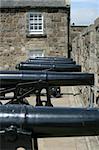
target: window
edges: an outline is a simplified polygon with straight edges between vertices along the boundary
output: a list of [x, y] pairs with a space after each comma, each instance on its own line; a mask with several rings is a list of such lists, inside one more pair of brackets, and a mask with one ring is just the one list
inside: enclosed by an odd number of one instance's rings
[[29, 13], [29, 33], [32, 34], [43, 34], [43, 15], [40, 13]]
[[44, 57], [44, 51], [42, 50], [37, 49], [35, 50], [30, 50], [28, 55], [30, 59], [31, 58], [40, 57]]

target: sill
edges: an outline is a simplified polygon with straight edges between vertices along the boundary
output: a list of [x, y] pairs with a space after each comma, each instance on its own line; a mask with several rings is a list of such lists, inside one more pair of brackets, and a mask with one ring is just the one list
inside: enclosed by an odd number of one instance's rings
[[25, 36], [28, 38], [46, 38], [47, 36], [47, 34], [29, 34], [29, 33]]

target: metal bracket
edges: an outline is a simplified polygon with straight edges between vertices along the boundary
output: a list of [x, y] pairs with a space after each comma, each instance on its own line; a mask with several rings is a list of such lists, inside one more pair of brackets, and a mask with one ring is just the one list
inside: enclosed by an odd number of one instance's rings
[[36, 106], [43, 106], [44, 101], [41, 100], [41, 93], [42, 89], [46, 89], [47, 100], [45, 102], [45, 106], [52, 106], [50, 97], [50, 93], [49, 86], [48, 82], [45, 82], [41, 80], [38, 82], [31, 82], [21, 83], [17, 84], [15, 88], [7, 89], [3, 89], [3, 91], [1, 91], [0, 97], [3, 93], [5, 95], [1, 97], [4, 101], [6, 99], [5, 94], [11, 92], [15, 93], [14, 94], [14, 96], [12, 97], [7, 97], [8, 99], [11, 98], [11, 99], [12, 100], [5, 104], [10, 104], [8, 103], [14, 104], [12, 103], [27, 104], [28, 106], [28, 103], [24, 100], [25, 98], [30, 96], [31, 94], [35, 94], [36, 96]]
[[22, 131], [21, 129], [17, 129], [17, 127], [13, 126], [9, 126], [11, 127], [4, 129], [6, 130], [0, 131], [0, 150], [18, 150], [19, 147], [20, 149], [20, 147], [24, 149], [25, 150], [38, 150], [37, 138], [32, 139], [32, 133], [27, 131]]

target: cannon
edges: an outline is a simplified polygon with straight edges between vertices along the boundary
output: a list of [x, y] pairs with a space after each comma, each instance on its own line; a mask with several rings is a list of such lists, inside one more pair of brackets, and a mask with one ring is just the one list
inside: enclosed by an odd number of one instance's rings
[[51, 65], [58, 64], [76, 64], [76, 62], [74, 61], [57, 61], [49, 60], [51, 61], [47, 60], [41, 60], [37, 59], [39, 60], [29, 60], [25, 62], [21, 62], [24, 63], [28, 63], [37, 64], [35, 63], [40, 64], [53, 64]]
[[53, 64], [55, 65], [49, 64], [35, 64], [29, 63], [31, 64], [27, 63], [21, 63], [16, 65], [16, 69], [23, 70], [47, 70], [61, 72], [81, 72], [81, 66], [80, 65], [68, 64]]
[[[50, 137], [55, 137], [74, 136], [80, 136], [99, 135], [99, 109], [91, 108], [66, 108], [40, 107], [36, 107], [24, 105], [12, 105], [8, 104], [10, 105], [1, 105], [0, 108], [0, 130], [4, 130], [6, 128], [11, 126], [11, 125], [15, 126], [24, 130], [31, 130], [33, 133], [32, 137], [33, 136], [35, 136], [39, 138]], [[13, 113], [12, 111], [13, 109]]]
[[11, 98], [10, 96], [10, 99], [15, 100], [20, 103], [24, 103], [23, 99], [26, 97], [28, 97], [32, 94], [34, 93], [36, 96], [36, 105], [38, 106], [42, 106], [42, 102], [40, 97], [42, 89], [46, 89], [47, 99], [47, 100], [45, 103], [46, 106], [52, 106], [51, 102], [50, 97], [49, 87], [54, 86], [71, 86], [86, 85], [90, 85], [90, 86], [94, 85], [94, 74], [89, 73], [85, 73], [69, 72], [60, 72], [42, 71], [0, 71], [0, 80], [1, 84], [0, 89], [0, 99], [5, 99], [9, 98], [5, 96], [6, 93], [10, 93], [13, 92], [14, 94], [15, 95]]
[[61, 86], [68, 86], [85, 85], [93, 85], [94, 83], [94, 74], [92, 73], [87, 73], [71, 72], [59, 72], [43, 71], [0, 71], [0, 80], [1, 84], [0, 88], [11, 87], [15, 86], [19, 83], [36, 82], [34, 81], [41, 82], [48, 82], [49, 85], [54, 86], [60, 85]]
[[[28, 64], [38, 64], [42, 65], [40, 64], [45, 65], [55, 65], [62, 64], [60, 65], [65, 64], [76, 64], [76, 62], [75, 61], [71, 61], [73, 60], [68, 58], [69, 59], [66, 59], [62, 58], [64, 59], [60, 58], [62, 59], [56, 59], [53, 57], [54, 58], [50, 57], [52, 58], [48, 57], [50, 58], [43, 57], [45, 58], [39, 58], [35, 59], [37, 58], [33, 59], [29, 59], [25, 62], [21, 62], [20, 65], [23, 64], [21, 65]], [[61, 91], [60, 87], [50, 87], [50, 92], [51, 96], [57, 98], [61, 97], [62, 94]]]
[[28, 63], [39, 64], [53, 64], [51, 65], [58, 64], [76, 64], [76, 62], [71, 60], [60, 60], [62, 61], [58, 60], [60, 61], [56, 60], [58, 61], [54, 60], [51, 60], [47, 59], [49, 60], [37, 59], [31, 59], [33, 60], [28, 60], [25, 62], [20, 62], [24, 64], [24, 63]]
[[[48, 59], [43, 58], [39, 59], [40, 58], [34, 59], [30, 59], [25, 62], [21, 62], [20, 64], [15, 67], [20, 70], [21, 70], [21, 69], [24, 70], [28, 69], [27, 68], [26, 66], [26, 69], [25, 68], [25, 67], [22, 69], [22, 68], [21, 66], [23, 66], [26, 64], [31, 65], [32, 63], [33, 67], [33, 70], [43, 70], [43, 67], [45, 70], [48, 65], [48, 67], [53, 66], [50, 68], [53, 68], [55, 64], [56, 65], [59, 67], [60, 63], [62, 65], [60, 66], [67, 64], [65, 65], [69, 64], [73, 64], [77, 63], [71, 60], [73, 59], [63, 59], [61, 58], [60, 60], [58, 59], [53, 60], [55, 59], [51, 57], [52, 58], [46, 58]], [[61, 95], [61, 91], [60, 87], [50, 87], [50, 92], [51, 96], [57, 98], [61, 97], [62, 93]], [[77, 65], [76, 67], [75, 65], [73, 69], [70, 65], [70, 69], [72, 70], [69, 70], [67, 67], [67, 71], [71, 72], [72, 71], [73, 73], [73, 71], [77, 72], [75, 71], [79, 72], [81, 69], [81, 68], [79, 65], [77, 69]], [[36, 64], [41, 66], [42, 64], [42, 67], [37, 67], [35, 66]], [[65, 71], [63, 70], [61, 69], [61, 71]], [[54, 69], [53, 70], [54, 72]], [[56, 72], [56, 69], [55, 70]], [[66, 69], [65, 70], [66, 72]]]
[[73, 61], [73, 59], [71, 58], [61, 57], [57, 57], [51, 56], [53, 57], [40, 57], [30, 58], [27, 60], [34, 60], [32, 59], [43, 60], [49, 60], [62, 61]]
[[8, 150], [8, 146], [11, 150], [15, 150], [15, 148], [19, 147], [23, 147], [28, 150], [32, 150], [32, 139], [35, 141], [33, 146], [33, 150], [37, 150], [37, 138], [56, 137], [63, 137], [84, 136], [94, 136], [99, 135], [99, 109], [93, 108], [63, 108], [57, 107], [59, 108], [47, 107], [35, 107], [23, 105], [14, 105], [8, 104], [10, 105], [1, 105], [0, 108], [0, 140], [2, 150]]

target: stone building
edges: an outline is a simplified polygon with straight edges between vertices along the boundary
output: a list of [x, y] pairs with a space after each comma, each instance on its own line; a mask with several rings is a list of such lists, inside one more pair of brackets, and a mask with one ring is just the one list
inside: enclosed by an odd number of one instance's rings
[[[95, 86], [94, 88], [96, 97], [98, 95], [99, 97], [99, 18], [98, 18], [93, 22], [95, 23], [91, 25], [83, 30], [83, 32], [82, 32], [72, 40], [72, 56], [76, 62], [82, 66], [82, 71], [85, 72], [91, 72], [95, 74]], [[82, 95], [86, 98], [88, 95], [88, 90], [89, 89], [85, 88], [83, 90], [84, 95]]]
[[62, 55], [67, 57], [69, 54], [68, 55], [69, 37], [68, 39], [69, 33], [69, 22], [70, 8], [70, 4], [69, 0], [17, 0], [1, 0], [0, 11], [0, 62], [0, 66], [2, 70], [4, 68], [9, 69], [14, 68], [15, 64], [23, 60], [27, 59], [27, 57], [31, 57], [49, 55], [58, 56]]

